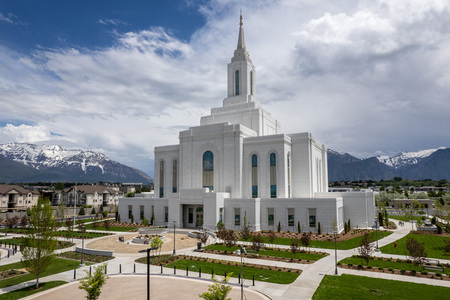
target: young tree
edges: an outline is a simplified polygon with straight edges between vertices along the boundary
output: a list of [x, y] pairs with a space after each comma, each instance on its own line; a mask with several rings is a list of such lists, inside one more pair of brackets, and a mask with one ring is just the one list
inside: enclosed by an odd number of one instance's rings
[[199, 231], [201, 232], [197, 234], [197, 240], [203, 244], [207, 244], [206, 243], [209, 237], [209, 235], [207, 231], [203, 229], [203, 230]]
[[420, 242], [413, 238], [409, 237], [407, 237], [406, 246], [408, 253], [411, 258], [416, 266], [417, 266], [427, 257], [427, 253], [423, 242]]
[[311, 239], [311, 234], [307, 233], [303, 233], [301, 237], [301, 240], [302, 246], [303, 244], [307, 251], [307, 247], [310, 245]]
[[222, 238], [225, 242], [226, 245], [230, 248], [234, 246], [236, 244], [237, 238], [233, 230], [229, 229], [231, 230], [224, 229], [224, 233]]
[[253, 234], [252, 239], [252, 249], [259, 253], [260, 250], [264, 248], [264, 244], [262, 235], [259, 233], [255, 234]]
[[156, 247], [159, 253], [157, 254], [160, 255], [161, 249], [164, 242], [159, 236], [157, 236], [151, 239], [150, 247], [151, 246], [152, 248]]
[[359, 244], [360, 246], [357, 250], [360, 257], [364, 259], [366, 262], [367, 265], [373, 252], [373, 248], [374, 248], [373, 242], [370, 238], [368, 233], [365, 233]]
[[26, 269], [32, 274], [36, 276], [36, 289], [39, 288], [39, 279], [41, 274], [47, 269], [54, 257], [54, 252], [57, 246], [57, 240], [55, 236], [56, 228], [56, 222], [52, 215], [53, 214], [53, 210], [48, 200], [41, 197], [38, 201], [37, 205], [33, 206], [29, 220], [29, 230], [27, 235], [23, 237], [21, 241], [22, 245], [22, 262]]
[[291, 238], [291, 244], [290, 246], [291, 252], [295, 255], [298, 251], [299, 253], [301, 241], [299, 239], [293, 238], [292, 240]]
[[22, 228], [25, 228], [28, 224], [28, 218], [25, 214], [20, 220], [20, 224]]
[[94, 300], [98, 299], [101, 293], [101, 288], [106, 282], [106, 280], [110, 277], [105, 274], [106, 264], [102, 264], [97, 267], [94, 267], [94, 271], [91, 276], [87, 270], [85, 271], [87, 276], [84, 279], [80, 280], [80, 284], [79, 289], [84, 289], [87, 293], [86, 299], [90, 300]]
[[103, 225], [104, 225], [106, 231], [109, 231], [110, 227], [111, 223], [110, 225], [110, 221], [111, 220], [107, 219], [103, 221]]
[[267, 236], [270, 243], [273, 247], [274, 242], [276, 238], [276, 233], [272, 230], [270, 230]]
[[212, 279], [214, 283], [208, 287], [208, 292], [202, 293], [204, 294], [199, 294], [199, 297], [204, 299], [207, 300], [231, 300], [231, 298], [227, 298], [227, 296], [231, 290], [232, 288], [233, 287], [227, 285], [228, 281], [229, 281], [232, 274], [232, 272], [222, 279], [222, 283], [219, 282], [213, 274]]

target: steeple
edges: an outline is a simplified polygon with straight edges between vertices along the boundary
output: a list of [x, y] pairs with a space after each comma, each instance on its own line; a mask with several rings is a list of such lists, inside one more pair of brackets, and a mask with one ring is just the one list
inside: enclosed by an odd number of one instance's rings
[[243, 60], [252, 62], [251, 61], [251, 60], [248, 53], [246, 49], [244, 35], [243, 25], [242, 18], [243, 20], [242, 13], [241, 11], [240, 18], [239, 36], [238, 39], [237, 48], [234, 52], [234, 55], [231, 61], [233, 62]]

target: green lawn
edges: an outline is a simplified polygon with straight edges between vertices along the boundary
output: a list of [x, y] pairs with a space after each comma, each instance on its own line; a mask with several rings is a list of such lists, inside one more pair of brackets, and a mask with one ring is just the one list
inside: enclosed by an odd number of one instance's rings
[[[418, 272], [422, 271], [422, 267], [415, 267], [414, 264], [405, 262], [397, 262], [396, 258], [391, 261], [380, 260], [370, 259], [368, 265], [365, 260], [360, 257], [352, 256], [339, 261], [339, 263], [351, 264], [355, 265], [370, 266], [374, 268], [379, 268], [377, 267], [392, 269], [404, 270], [406, 271], [411, 270], [415, 270]], [[445, 268], [444, 273], [450, 276], [450, 268]]]
[[51, 281], [49, 282], [40, 283], [40, 288], [41, 289], [37, 290], [34, 289], [35, 285], [10, 292], [6, 293], [0, 295], [0, 300], [13, 300], [20, 299], [37, 293], [68, 283], [64, 281]]
[[[111, 226], [108, 230], [108, 231], [112, 231], [125, 232], [132, 231], [136, 229], [137, 228], [131, 227], [133, 228], [127, 227], [115, 227]], [[99, 230], [105, 230], [107, 229], [103, 226], [98, 226], [97, 228], [93, 228], [92, 225], [93, 224], [87, 224], [86, 227], [86, 229]], [[101, 224], [103, 224], [103, 222], [98, 223]]]
[[[74, 269], [79, 267], [80, 262], [78, 261], [67, 259], [55, 258], [45, 272], [40, 276], [41, 278], [47, 276]], [[27, 281], [37, 278], [33, 275], [28, 273], [23, 275], [18, 276], [6, 279], [0, 280], [0, 288], [2, 288], [21, 283]], [[24, 267], [21, 262], [11, 264], [5, 265], [0, 266], [0, 271], [12, 269], [19, 269]]]
[[420, 242], [424, 242], [426, 250], [428, 254], [428, 257], [433, 258], [450, 259], [450, 254], [445, 254], [443, 248], [445, 244], [443, 240], [450, 240], [450, 237], [444, 237], [437, 235], [430, 235], [414, 234], [410, 233], [405, 237], [401, 239], [396, 241], [397, 247], [395, 248], [393, 243], [387, 245], [380, 248], [383, 253], [395, 254], [400, 255], [406, 255], [406, 250], [405, 246], [407, 237], [412, 237]]
[[[261, 250], [259, 253], [260, 255], [277, 257], [290, 258], [300, 259], [307, 260], [311, 260], [315, 261], [320, 259], [326, 256], [327, 255], [308, 253], [301, 253], [291, 254], [293, 253], [289, 251], [267, 250]], [[225, 245], [211, 245], [204, 247], [206, 249], [232, 252], [240, 248], [240, 247], [235, 246], [230, 248]], [[250, 249], [250, 247], [247, 248]]]
[[[342, 242], [337, 241], [337, 250], [347, 250], [359, 247], [359, 243], [363, 236], [359, 236]], [[320, 241], [312, 240], [310, 247], [315, 248], [334, 249], [335, 245], [334, 241]], [[286, 245], [291, 245], [291, 239], [287, 238], [276, 238], [273, 244]], [[378, 231], [378, 240], [389, 235], [393, 233], [389, 231]], [[376, 240], [376, 235], [377, 235], [376, 231], [370, 232], [370, 237], [374, 240]], [[269, 241], [267, 237], [263, 237], [265, 244], [269, 246], [272, 245]]]
[[344, 299], [356, 299], [360, 300], [369, 299], [384, 299], [407, 300], [414, 299], [441, 300], [446, 298], [450, 293], [450, 288], [421, 284], [390, 280], [352, 275], [344, 274], [339, 276], [326, 275], [317, 289], [312, 298], [313, 300]]
[[[7, 244], [16, 245], [20, 245], [21, 243], [21, 239], [19, 238], [14, 238], [10, 239], [0, 239], [0, 244], [3, 245]], [[66, 241], [60, 241], [58, 240], [57, 250], [58, 249], [62, 249], [66, 248], [71, 247], [76, 244]], [[18, 249], [19, 251], [19, 248]]]
[[[404, 216], [406, 215], [389, 215], [389, 218], [392, 219], [398, 220], [400, 221], [409, 222], [410, 218], [409, 216], [407, 217]], [[418, 221], [418, 220], [422, 220], [422, 216], [413, 216], [413, 220]]]
[[[214, 269], [214, 274], [224, 276], [226, 271], [228, 275], [233, 272], [232, 277], [236, 278], [239, 276], [241, 269], [240, 265], [228, 265], [228, 262], [222, 261], [216, 261], [216, 263], [195, 261], [186, 259], [182, 259], [175, 262], [170, 263], [165, 267], [172, 268], [176, 267], [179, 272], [185, 274], [187, 266], [190, 271], [198, 272], [200, 267], [202, 272], [210, 274]], [[254, 276], [255, 280], [282, 284], [289, 284], [295, 281], [295, 280], [300, 274], [292, 272], [282, 272], [274, 268], [272, 270], [258, 269], [247, 266], [243, 270], [243, 275], [245, 279], [252, 280], [252, 276]]]

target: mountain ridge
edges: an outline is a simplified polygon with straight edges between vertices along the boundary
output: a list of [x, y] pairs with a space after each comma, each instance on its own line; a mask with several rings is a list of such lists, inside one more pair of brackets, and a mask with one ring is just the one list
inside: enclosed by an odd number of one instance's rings
[[95, 182], [101, 181], [114, 182], [138, 182], [147, 183], [152, 182], [152, 178], [140, 170], [130, 167], [112, 160], [103, 154], [92, 151], [74, 150], [66, 150], [57, 145], [38, 145], [26, 143], [9, 143], [0, 145], [0, 181], [7, 182], [62, 181]]

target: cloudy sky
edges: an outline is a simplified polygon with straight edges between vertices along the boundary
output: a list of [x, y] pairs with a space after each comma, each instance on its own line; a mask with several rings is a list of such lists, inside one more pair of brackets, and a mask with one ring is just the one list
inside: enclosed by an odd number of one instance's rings
[[153, 150], [155, 146], [178, 143], [178, 131], [199, 125], [201, 116], [209, 114], [210, 108], [220, 106], [226, 94], [226, 69], [237, 43], [240, 8], [243, 12], [246, 45], [256, 69], [256, 96], [262, 104], [281, 124], [282, 132], [289, 133], [308, 131], [331, 149], [363, 158], [381, 154], [394, 154], [400, 151], [414, 151], [450, 145], [450, 2], [446, 0], [342, 0], [231, 1], [225, 0], [145, 1], [99, 0], [62, 1], [58, 0], [30, 1], [0, 0], [0, 144], [12, 142], [26, 142], [38, 144], [57, 144], [67, 148], [99, 151], [120, 162], [140, 169], [153, 176]]

